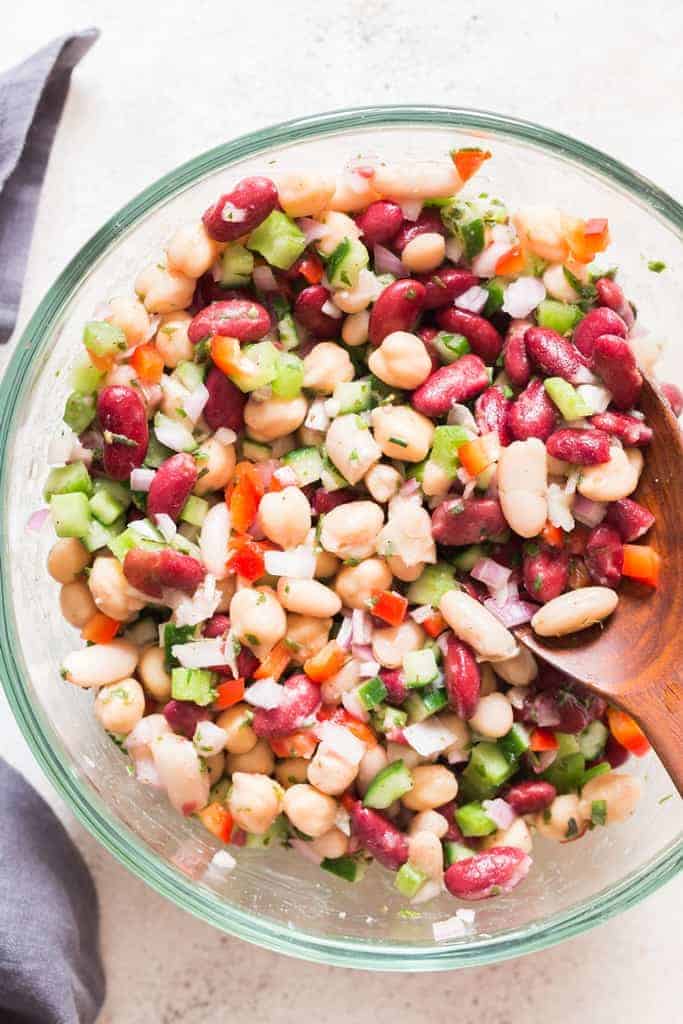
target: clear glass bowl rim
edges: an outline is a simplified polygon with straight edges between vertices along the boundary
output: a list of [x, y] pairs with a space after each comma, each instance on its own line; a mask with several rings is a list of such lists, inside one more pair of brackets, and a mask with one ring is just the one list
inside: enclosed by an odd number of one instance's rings
[[[261, 918], [219, 901], [211, 892], [181, 875], [110, 818], [103, 800], [64, 763], [50, 742], [49, 727], [40, 712], [29, 702], [19, 665], [12, 653], [16, 646], [7, 576], [3, 573], [0, 583], [0, 660], [2, 683], [15, 718], [39, 765], [84, 826], [127, 868], [180, 907], [228, 933], [271, 950], [315, 962], [358, 968], [391, 971], [433, 971], [485, 964], [537, 951], [576, 935], [635, 905], [676, 875], [683, 866], [683, 838], [672, 843], [648, 864], [590, 900], [529, 926], [496, 936], [476, 938], [465, 944], [428, 947], [320, 937]], [[624, 164], [582, 142], [537, 124], [490, 112], [446, 106], [402, 105], [346, 109], [292, 120], [245, 135], [210, 150], [176, 168], [140, 193], [104, 224], [70, 262], [43, 298], [19, 340], [0, 386], [0, 495], [5, 493], [13, 419], [29, 369], [40, 356], [61, 313], [87, 271], [104, 251], [151, 209], [205, 175], [244, 158], [272, 148], [352, 129], [411, 126], [437, 127], [486, 132], [563, 157], [636, 200], [683, 239], [683, 205]], [[4, 518], [0, 522], [0, 539], [3, 549], [6, 541]]]

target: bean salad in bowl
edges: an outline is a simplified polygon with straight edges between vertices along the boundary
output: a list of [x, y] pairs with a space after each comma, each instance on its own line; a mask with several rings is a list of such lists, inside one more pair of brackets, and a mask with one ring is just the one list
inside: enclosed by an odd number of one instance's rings
[[[634, 310], [602, 255], [609, 244], [609, 223], [538, 205], [509, 210], [501, 198], [477, 190], [475, 174], [491, 153], [461, 148], [439, 161], [394, 163], [359, 156], [337, 174], [306, 172], [244, 178], [192, 223], [179, 227], [159, 260], [140, 272], [129, 295], [106, 296], [82, 330], [84, 350], [64, 412], [65, 429], [51, 449], [44, 497], [58, 538], [47, 559], [65, 617], [85, 642], [61, 664], [64, 682], [94, 691], [94, 714], [128, 759], [140, 784], [162, 790], [178, 813], [194, 817], [232, 851], [282, 844], [350, 883], [360, 881], [371, 859], [395, 874], [395, 886], [406, 900], [424, 902], [446, 890], [463, 901], [506, 893], [525, 879], [538, 838], [567, 842], [627, 818], [637, 806], [641, 782], [621, 767], [650, 748], [636, 722], [541, 662], [516, 640], [514, 628], [528, 622], [540, 637], [563, 636], [610, 619], [623, 576], [656, 588], [661, 555], [646, 542], [653, 515], [633, 499], [652, 433], [637, 405], [642, 384]], [[663, 386], [677, 415], [683, 399], [675, 385]]]

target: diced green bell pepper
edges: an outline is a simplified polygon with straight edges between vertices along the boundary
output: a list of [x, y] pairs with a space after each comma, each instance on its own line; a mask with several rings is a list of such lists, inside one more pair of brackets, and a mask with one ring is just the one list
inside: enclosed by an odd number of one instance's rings
[[579, 306], [551, 299], [544, 299], [539, 304], [536, 311], [536, 318], [539, 326], [551, 329], [562, 335], [569, 334], [582, 318], [583, 314]]
[[592, 415], [593, 409], [570, 383], [559, 377], [552, 377], [545, 380], [544, 385], [546, 392], [557, 407], [565, 420], [572, 421]]
[[210, 704], [216, 699], [216, 692], [213, 686], [216, 675], [207, 669], [189, 669], [176, 667], [171, 670], [171, 695], [174, 700], [191, 701], [202, 707]]

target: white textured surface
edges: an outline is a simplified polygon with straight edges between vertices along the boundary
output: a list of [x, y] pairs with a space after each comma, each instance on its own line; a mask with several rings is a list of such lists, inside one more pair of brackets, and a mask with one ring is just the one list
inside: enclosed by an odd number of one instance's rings
[[[571, 3], [434, 0], [349, 0], [344, 4], [307, 0], [252, 3], [167, 0], [160, 6], [125, 0], [42, 0], [16, 5], [0, 36], [0, 67], [9, 66], [59, 33], [97, 23], [104, 35], [76, 73], [48, 171], [24, 295], [22, 321], [72, 254], [118, 207], [155, 178], [200, 151], [237, 134], [296, 115], [345, 106], [389, 102], [431, 102], [482, 107], [536, 120], [576, 135], [615, 155], [680, 197], [683, 160], [683, 67], [679, 52], [683, 15], [680, 0], [657, 0], [645, 5], [575, 0]], [[111, 1024], [215, 1024], [226, 1021], [278, 1024], [313, 1017], [320, 1024], [348, 1021], [407, 1024], [446, 1013], [461, 1022], [570, 1024], [613, 1020], [630, 1024], [677, 1018], [683, 915], [680, 880], [634, 910], [565, 945], [522, 960], [451, 975], [402, 976], [362, 975], [290, 961], [227, 938], [176, 909], [127, 873], [86, 834], [45, 783], [0, 696], [0, 749], [51, 801], [78, 842], [95, 874], [101, 900], [109, 996], [104, 1019]]]

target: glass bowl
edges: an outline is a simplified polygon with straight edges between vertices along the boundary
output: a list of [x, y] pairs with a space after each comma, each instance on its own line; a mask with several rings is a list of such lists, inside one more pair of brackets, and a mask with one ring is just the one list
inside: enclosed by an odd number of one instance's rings
[[[74, 632], [60, 617], [55, 586], [44, 569], [52, 531], [26, 532], [27, 518], [40, 505], [47, 446], [59, 423], [83, 323], [101, 300], [129, 288], [137, 270], [156, 256], [178, 223], [197, 215], [231, 183], [249, 173], [268, 173], [274, 166], [311, 164], [333, 168], [359, 153], [405, 158], [445, 155], [453, 146], [485, 145], [495, 152], [478, 177], [476, 189], [498, 193], [511, 202], [550, 202], [582, 216], [609, 216], [615, 252], [627, 290], [656, 337], [674, 336], [680, 321], [679, 283], [683, 276], [683, 208], [629, 169], [588, 146], [544, 128], [492, 114], [441, 107], [385, 107], [332, 113], [279, 125], [220, 146], [173, 171], [129, 203], [85, 245], [48, 292], [18, 343], [0, 392], [2, 531], [0, 666], [10, 705], [39, 763], [86, 827], [127, 867], [168, 898], [218, 928], [267, 948], [311, 960], [360, 968], [405, 971], [446, 969], [495, 961], [539, 949], [576, 934], [629, 907], [672, 877], [681, 868], [683, 807], [662, 767], [652, 756], [630, 767], [645, 776], [645, 796], [635, 816], [623, 825], [596, 830], [577, 843], [559, 845], [536, 839], [533, 872], [514, 893], [477, 905], [472, 933], [456, 941], [434, 942], [432, 923], [453, 915], [458, 905], [448, 894], [406, 916], [389, 874], [375, 865], [356, 887], [315, 869], [291, 851], [239, 850], [237, 870], [223, 877], [208, 865], [219, 844], [196, 822], [178, 817], [161, 797], [139, 785], [126, 771], [126, 759], [94, 721], [91, 695], [61, 682], [59, 664], [74, 643]], [[680, 375], [673, 350], [665, 359], [665, 375], [676, 380]], [[668, 270], [658, 275], [647, 271], [648, 259], [664, 260]]]

